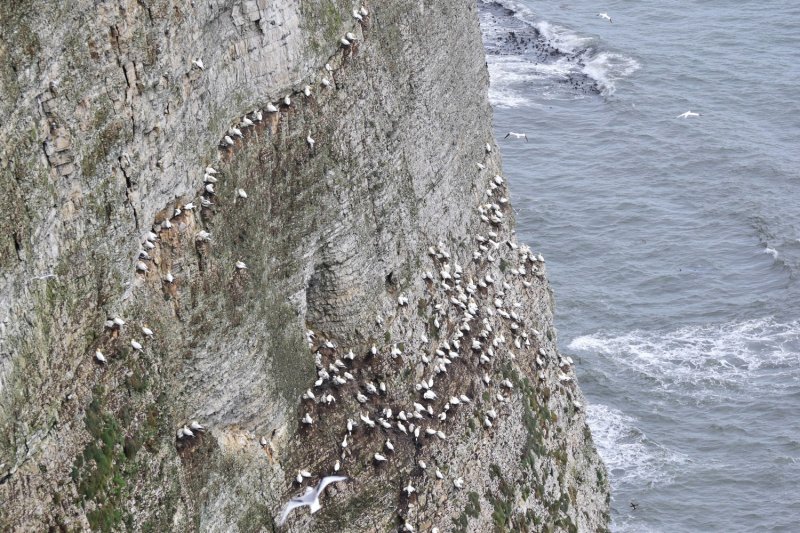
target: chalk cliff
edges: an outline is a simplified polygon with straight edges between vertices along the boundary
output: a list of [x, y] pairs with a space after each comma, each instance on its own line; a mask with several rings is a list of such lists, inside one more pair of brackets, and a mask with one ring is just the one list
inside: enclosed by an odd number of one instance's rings
[[[381, 531], [413, 526], [416, 531], [603, 531], [608, 525], [608, 482], [588, 431], [572, 364], [557, 353], [552, 300], [542, 258], [515, 240], [512, 208], [492, 135], [487, 73], [474, 2], [449, 0], [371, 0], [356, 18], [361, 4], [338, 0], [72, 0], [23, 0], [0, 4], [0, 369], [0, 530], [273, 531], [286, 501], [336, 468], [351, 479], [328, 487], [318, 514], [295, 509], [284, 527], [297, 531]], [[195, 420], [206, 428], [178, 438], [179, 429]]]

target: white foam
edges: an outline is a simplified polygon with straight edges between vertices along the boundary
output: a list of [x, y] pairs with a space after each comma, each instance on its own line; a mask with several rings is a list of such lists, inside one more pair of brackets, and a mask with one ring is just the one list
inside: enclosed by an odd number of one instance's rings
[[593, 439], [609, 471], [612, 488], [622, 484], [629, 484], [637, 486], [647, 485], [668, 484], [673, 480], [673, 473], [678, 470], [674, 466], [688, 463], [688, 457], [657, 443], [646, 436], [636, 425], [635, 419], [614, 408], [605, 405], [589, 404], [587, 412], [587, 420], [592, 432]]
[[777, 260], [779, 255], [778, 251], [772, 248], [768, 247], [766, 247], [763, 251], [763, 253], [771, 255], [773, 258], [773, 260]]
[[567, 28], [544, 21], [537, 21], [532, 24], [542, 35], [552, 47], [567, 55], [574, 55], [579, 52], [589, 49], [593, 39], [589, 37], [580, 36]]
[[[551, 63], [534, 63], [524, 58], [517, 56], [493, 56], [488, 63], [490, 79], [489, 99], [493, 106], [510, 108], [524, 106], [535, 106], [535, 101], [531, 99], [533, 85], [545, 81], [549, 82], [553, 80], [566, 80], [575, 69], [574, 65], [564, 59]], [[540, 93], [535, 95], [541, 97], [546, 95]]]
[[[524, 56], [510, 56], [488, 55], [491, 84], [490, 99], [493, 104], [502, 107], [516, 107], [530, 104], [531, 87], [524, 84], [537, 83], [544, 79], [549, 78], [555, 81], [562, 81], [571, 77], [585, 76], [594, 82], [602, 95], [613, 95], [618, 81], [629, 76], [641, 67], [635, 59], [614, 52], [596, 52], [598, 46], [594, 38], [580, 35], [568, 28], [542, 20], [536, 20], [535, 14], [523, 5], [510, 0], [503, 0], [496, 2], [513, 11], [514, 17], [535, 28], [548, 45], [558, 50], [564, 57], [553, 62], [538, 63]], [[493, 35], [505, 32], [502, 27], [484, 20], [484, 34]], [[543, 94], [532, 94], [538, 98]]]
[[614, 53], [606, 52], [602, 52], [584, 62], [584, 66], [582, 72], [597, 83], [600, 88], [603, 95], [612, 95], [616, 90], [616, 82], [631, 75], [634, 72], [639, 69], [640, 65], [635, 59]]
[[572, 351], [600, 354], [613, 359], [615, 363], [626, 367], [657, 382], [665, 389], [671, 389], [677, 384], [691, 384], [686, 390], [705, 395], [716, 386], [740, 385], [746, 383], [758, 369], [792, 367], [800, 366], [800, 321], [780, 324], [770, 317], [739, 322], [685, 327], [670, 331], [634, 331], [619, 335], [600, 333], [576, 337], [567, 346]]

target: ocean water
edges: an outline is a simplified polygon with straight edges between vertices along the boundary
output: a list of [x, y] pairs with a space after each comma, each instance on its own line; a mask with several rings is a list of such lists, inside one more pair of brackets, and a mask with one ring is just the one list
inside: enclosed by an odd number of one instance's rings
[[[579, 381], [587, 397], [589, 424], [611, 475], [613, 532], [733, 532], [800, 531], [800, 100], [800, 1], [612, 0], [604, 4], [582, 0], [546, 2], [540, 0], [478, 1], [491, 80], [490, 98], [495, 108], [495, 127], [517, 215], [519, 238], [544, 254], [556, 295], [560, 350], [576, 359]], [[528, 140], [503, 139], [508, 131], [527, 133]], [[689, 109], [703, 116], [676, 118]], [[598, 11], [609, 12], [612, 23], [597, 17]]]

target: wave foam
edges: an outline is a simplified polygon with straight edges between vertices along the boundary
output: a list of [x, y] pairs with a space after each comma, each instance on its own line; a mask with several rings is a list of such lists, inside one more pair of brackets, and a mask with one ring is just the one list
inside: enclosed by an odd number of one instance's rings
[[[501, 13], [493, 12], [493, 16], [481, 17], [484, 38], [496, 44], [498, 39], [509, 34], [522, 37], [527, 46], [532, 41], [536, 42], [535, 53], [530, 49], [495, 49], [488, 56], [490, 76], [494, 89], [490, 94], [490, 99], [494, 105], [512, 107], [527, 104], [530, 85], [549, 77], [556, 81], [572, 81], [572, 88], [581, 88], [604, 95], [612, 95], [616, 90], [616, 82], [631, 75], [641, 66], [635, 59], [616, 53], [597, 50], [598, 44], [594, 38], [581, 35], [568, 28], [539, 19], [529, 9], [511, 0], [483, 0], [482, 4], [487, 10], [497, 5], [507, 12]], [[509, 73], [508, 65], [492, 68], [495, 64], [510, 56], [517, 58], [516, 71]], [[516, 83], [505, 78], [510, 75], [515, 79]], [[520, 76], [524, 77], [527, 85], [519, 80]]]
[[634, 331], [620, 335], [602, 333], [580, 336], [572, 340], [568, 346], [569, 350], [601, 354], [659, 383], [666, 389], [678, 384], [704, 385], [708, 386], [738, 384], [744, 382], [757, 370], [800, 366], [800, 320], [789, 323], [779, 323], [768, 317], [741, 322], [696, 326], [689, 326], [666, 332]]
[[637, 427], [634, 419], [618, 410], [604, 405], [589, 404], [587, 412], [587, 421], [591, 429], [593, 439], [609, 471], [612, 485], [623, 484], [640, 485], [644, 483], [650, 486], [670, 483], [673, 479], [674, 466], [689, 463], [688, 457], [657, 443], [649, 438]]

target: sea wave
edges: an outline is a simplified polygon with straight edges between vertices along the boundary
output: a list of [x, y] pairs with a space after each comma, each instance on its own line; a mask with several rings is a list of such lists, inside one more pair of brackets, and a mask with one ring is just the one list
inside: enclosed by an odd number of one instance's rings
[[759, 370], [771, 371], [797, 367], [800, 363], [800, 321], [781, 323], [770, 317], [737, 322], [684, 327], [670, 331], [633, 331], [621, 334], [601, 333], [576, 337], [568, 345], [568, 349], [575, 352], [589, 352], [612, 358], [615, 362], [659, 383], [665, 390], [679, 385], [693, 385], [689, 390], [707, 391], [715, 386], [738, 385], [747, 382]]
[[660, 444], [650, 439], [636, 425], [636, 420], [617, 409], [601, 404], [589, 404], [587, 411], [587, 420], [592, 432], [593, 439], [609, 471], [612, 485], [627, 484], [638, 486], [651, 486], [671, 483], [674, 477], [675, 467], [689, 462], [689, 458], [685, 455]]
[[530, 96], [551, 96], [548, 85], [541, 82], [556, 82], [568, 85], [571, 91], [607, 95], [615, 93], [617, 81], [629, 76], [641, 66], [633, 57], [603, 49], [603, 45], [594, 38], [582, 35], [566, 27], [538, 19], [535, 14], [524, 6], [511, 0], [481, 0], [481, 24], [486, 48], [491, 80], [490, 99], [495, 106], [514, 107], [531, 104]]

